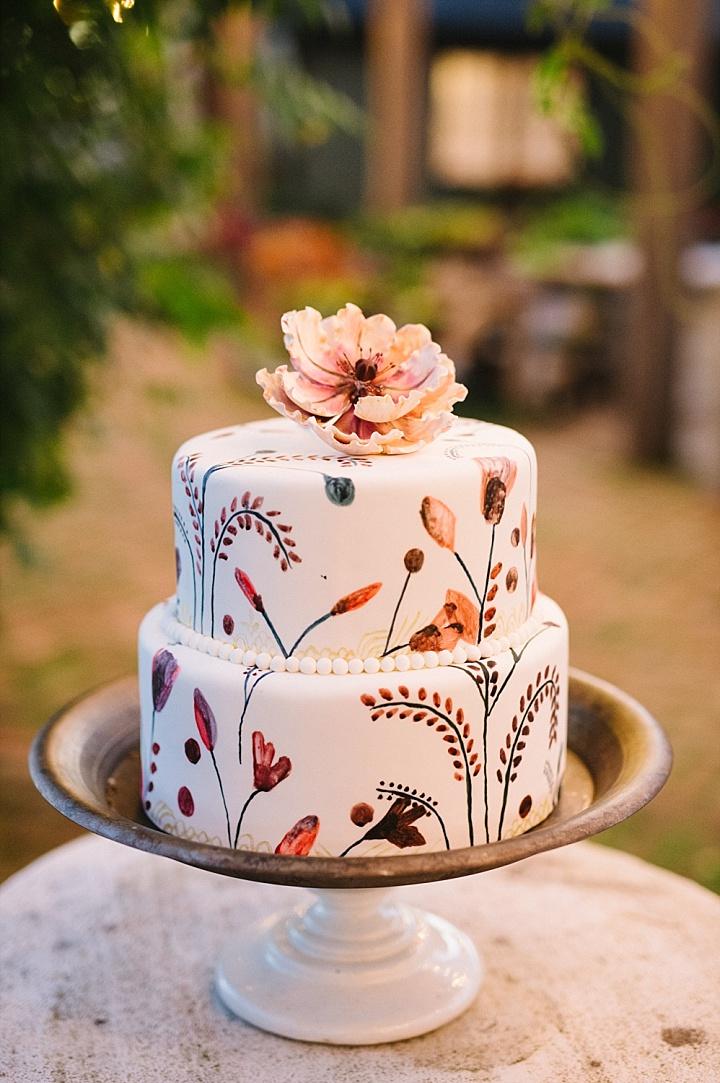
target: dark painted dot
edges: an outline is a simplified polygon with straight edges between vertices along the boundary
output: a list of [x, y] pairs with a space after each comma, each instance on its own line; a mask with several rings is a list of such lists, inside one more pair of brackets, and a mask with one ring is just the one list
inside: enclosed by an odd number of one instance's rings
[[511, 534], [511, 543], [513, 547], [517, 547], [520, 541], [520, 532], [518, 528], [515, 528]]
[[146, 810], [149, 810], [151, 807], [151, 802], [148, 800], [146, 800], [144, 806]]
[[326, 495], [330, 502], [339, 506], [347, 506], [353, 503], [355, 496], [355, 487], [352, 479], [343, 477], [333, 477], [329, 475], [324, 475], [325, 491]]
[[518, 573], [517, 568], [511, 566], [506, 575], [506, 587], [509, 593], [512, 593], [516, 590], [518, 582]]
[[223, 618], [223, 629], [226, 635], [231, 635], [235, 627], [235, 623], [233, 618], [230, 614], [225, 614]]
[[148, 784], [147, 788], [148, 792], [152, 792], [154, 788], [154, 782], [151, 780]]
[[195, 764], [201, 759], [201, 750], [198, 741], [193, 738], [189, 738], [184, 745], [185, 754], [190, 763]]
[[364, 802], [359, 802], [352, 807], [350, 813], [350, 820], [357, 826], [364, 826], [372, 821], [374, 817], [374, 809], [368, 804]]
[[184, 816], [188, 817], [192, 816], [195, 810], [194, 800], [190, 790], [186, 786], [181, 786], [178, 792], [177, 798], [179, 810]]
[[152, 751], [154, 755], [158, 754], [160, 750], [160, 745], [156, 742], [154, 742], [152, 746]]
[[530, 795], [526, 795], [521, 802], [519, 809], [519, 814], [522, 819], [526, 818], [530, 811], [532, 807], [532, 798]]
[[157, 770], [157, 766], [155, 762], [152, 762], [150, 766], [150, 772], [154, 774]]

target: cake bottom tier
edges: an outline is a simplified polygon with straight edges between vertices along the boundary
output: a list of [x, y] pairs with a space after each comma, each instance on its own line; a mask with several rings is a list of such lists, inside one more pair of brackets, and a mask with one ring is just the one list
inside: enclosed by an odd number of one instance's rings
[[228, 847], [299, 854], [373, 856], [409, 849], [441, 850], [495, 841], [524, 832], [548, 816], [557, 800], [565, 759], [567, 720], [568, 644], [565, 616], [551, 599], [540, 596], [533, 614], [541, 624], [526, 642], [479, 662], [389, 673], [323, 676], [249, 669], [168, 640], [164, 630], [166, 605], [158, 605], [146, 617], [140, 629], [140, 668], [142, 795], [147, 815], [159, 828], [176, 835]]

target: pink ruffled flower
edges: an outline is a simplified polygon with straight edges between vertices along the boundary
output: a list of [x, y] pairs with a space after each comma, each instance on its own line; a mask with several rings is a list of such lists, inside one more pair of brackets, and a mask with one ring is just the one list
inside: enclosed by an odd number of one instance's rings
[[355, 304], [348, 304], [333, 316], [324, 318], [311, 307], [283, 314], [281, 324], [292, 367], [281, 366], [271, 373], [264, 369], [256, 374], [267, 403], [284, 416], [312, 429], [325, 442], [340, 451], [357, 455], [412, 452], [427, 444], [450, 426], [452, 405], [465, 399], [467, 389], [455, 381], [455, 366], [432, 339], [426, 326], [408, 324], [398, 329], [387, 316], [379, 314], [368, 317]]

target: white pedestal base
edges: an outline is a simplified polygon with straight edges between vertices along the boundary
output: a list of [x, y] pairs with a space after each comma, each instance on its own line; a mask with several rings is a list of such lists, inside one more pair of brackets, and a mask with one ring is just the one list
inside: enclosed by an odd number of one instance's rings
[[483, 977], [482, 963], [473, 942], [446, 920], [395, 901], [393, 889], [318, 890], [316, 901], [288, 913], [273, 915], [249, 926], [223, 950], [216, 972], [216, 989], [224, 1004], [235, 1014], [258, 1027], [294, 1039], [335, 1044], [366, 1045], [409, 1038], [431, 1031], [461, 1014], [474, 1001]]

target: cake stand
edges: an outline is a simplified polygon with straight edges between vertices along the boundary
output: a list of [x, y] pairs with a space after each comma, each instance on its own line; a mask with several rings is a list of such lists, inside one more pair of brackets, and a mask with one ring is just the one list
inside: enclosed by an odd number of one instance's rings
[[221, 954], [215, 973], [215, 987], [222, 1001], [234, 1013], [256, 1026], [290, 1038], [339, 1044], [372, 1044], [412, 1037], [431, 1030], [456, 1017], [472, 1003], [482, 982], [483, 966], [473, 942], [451, 923], [410, 906], [392, 890], [399, 886], [454, 878], [493, 869], [596, 834], [627, 818], [651, 800], [665, 782], [671, 767], [671, 750], [662, 729], [641, 705], [603, 680], [571, 670], [568, 761], [559, 804], [548, 819], [524, 835], [491, 844], [447, 851], [364, 858], [297, 857], [227, 849], [169, 835], [155, 828], [144, 815], [139, 798], [139, 711], [135, 679], [127, 678], [93, 691], [57, 714], [36, 737], [30, 756], [30, 773], [39, 791], [56, 809], [81, 826], [119, 842], [222, 875], [313, 890], [315, 895], [236, 932]]

